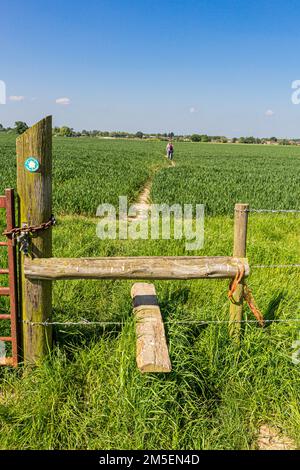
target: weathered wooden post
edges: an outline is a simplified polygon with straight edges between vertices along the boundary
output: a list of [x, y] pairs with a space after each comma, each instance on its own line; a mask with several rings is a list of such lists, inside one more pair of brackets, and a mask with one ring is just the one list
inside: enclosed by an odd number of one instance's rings
[[[36, 226], [48, 221], [51, 217], [52, 211], [52, 117], [48, 116], [23, 133], [17, 140], [17, 189], [19, 200], [19, 227]], [[20, 253], [20, 281], [23, 355], [25, 363], [34, 363], [41, 359], [51, 347], [52, 341], [52, 331], [50, 326], [34, 324], [44, 322], [51, 318], [52, 302], [52, 288], [51, 281], [26, 279], [24, 273], [24, 263], [25, 253]], [[30, 255], [34, 258], [46, 258], [52, 256], [52, 228], [39, 231], [30, 239]]]
[[136, 283], [132, 286], [131, 293], [134, 305], [134, 314], [136, 318], [136, 331], [137, 339], [136, 343], [137, 365], [141, 372], [156, 372], [166, 373], [171, 372], [171, 364], [165, 334], [163, 321], [158, 302], [154, 285], [146, 283]]
[[[233, 256], [236, 257], [245, 258], [246, 256], [247, 229], [248, 219], [249, 204], [235, 204], [234, 223], [234, 241]], [[243, 279], [238, 285], [233, 295], [232, 301], [230, 305], [230, 322], [229, 329], [230, 335], [234, 337], [238, 340], [240, 335], [242, 315], [243, 311]]]

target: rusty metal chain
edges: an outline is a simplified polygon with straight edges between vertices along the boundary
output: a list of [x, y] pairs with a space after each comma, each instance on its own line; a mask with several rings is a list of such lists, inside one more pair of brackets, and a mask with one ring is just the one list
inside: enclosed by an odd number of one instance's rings
[[36, 225], [20, 227], [12, 228], [14, 229], [4, 231], [3, 234], [4, 235], [8, 237], [16, 237], [17, 235], [26, 234], [32, 234], [36, 233], [40, 231], [43, 231], [48, 229], [56, 224], [56, 220], [53, 214], [52, 214], [49, 220], [46, 222]]

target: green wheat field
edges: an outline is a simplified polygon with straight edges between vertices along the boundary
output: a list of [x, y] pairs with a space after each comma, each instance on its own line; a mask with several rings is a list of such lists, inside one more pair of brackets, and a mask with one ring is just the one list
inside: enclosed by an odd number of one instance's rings
[[[58, 326], [54, 328], [55, 346], [48, 358], [37, 368], [0, 369], [0, 449], [257, 449], [260, 426], [274, 426], [293, 442], [293, 447], [300, 448], [300, 364], [292, 360], [295, 342], [300, 339], [300, 322], [274, 322], [261, 329], [254, 323], [244, 324], [239, 348], [229, 337], [227, 321], [229, 316], [228, 282], [217, 280], [179, 281], [158, 281], [155, 285], [165, 323], [172, 368], [171, 374], [140, 374], [135, 361], [135, 331], [130, 294], [131, 281], [84, 281], [55, 281], [53, 297], [53, 321], [62, 322], [83, 320], [120, 322], [122, 325], [94, 326]], [[235, 202], [244, 202], [257, 209], [300, 209], [300, 147], [279, 146], [184, 143], [175, 144], [175, 166], [170, 168], [164, 156], [165, 142], [110, 140], [91, 138], [54, 138], [53, 204], [58, 223], [53, 231], [54, 255], [62, 257], [164, 255], [231, 255], [233, 243], [233, 211]], [[100, 240], [96, 235], [96, 208], [104, 201], [118, 206], [118, 196], [125, 195], [134, 203], [148, 180], [152, 180], [151, 203], [205, 203], [205, 240], [203, 249], [186, 253], [184, 240]], [[250, 265], [295, 264], [300, 263], [300, 214], [251, 213], [249, 217], [248, 257]], [[288, 320], [300, 318], [300, 268], [262, 269], [252, 267], [248, 283], [265, 318]], [[16, 187], [15, 136], [2, 134], [0, 138], [0, 194], [7, 187]], [[5, 268], [6, 258], [4, 248], [0, 253], [0, 266]], [[0, 313], [8, 310], [7, 301], [0, 299]], [[221, 321], [217, 323], [188, 323], [189, 320]], [[8, 326], [3, 320], [0, 335], [7, 333]], [[250, 310], [245, 306], [245, 318], [253, 320]], [[1, 214], [1, 228], [5, 226]]]

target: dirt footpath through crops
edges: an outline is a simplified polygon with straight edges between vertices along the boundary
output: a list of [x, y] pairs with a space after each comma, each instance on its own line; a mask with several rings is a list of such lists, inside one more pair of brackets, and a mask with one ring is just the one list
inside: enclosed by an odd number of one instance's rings
[[[148, 213], [150, 209], [150, 195], [152, 184], [153, 178], [152, 176], [146, 183], [142, 190], [138, 196], [136, 203], [133, 206], [136, 212], [136, 215], [127, 218], [128, 221], [134, 221], [143, 220], [147, 218], [148, 217]], [[175, 167], [176, 165], [174, 161], [172, 160], [168, 160], [169, 164], [169, 167]]]

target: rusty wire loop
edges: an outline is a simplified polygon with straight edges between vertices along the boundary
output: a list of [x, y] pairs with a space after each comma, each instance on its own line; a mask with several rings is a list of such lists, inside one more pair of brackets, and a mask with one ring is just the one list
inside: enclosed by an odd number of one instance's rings
[[5, 230], [2, 234], [8, 237], [14, 237], [17, 235], [28, 233], [26, 234], [32, 234], [36, 233], [40, 231], [43, 231], [48, 229], [56, 224], [56, 220], [53, 214], [52, 214], [50, 218], [47, 222], [42, 223], [38, 225], [27, 226], [21, 227], [12, 228], [11, 230]]
[[241, 295], [247, 303], [255, 318], [262, 328], [266, 324], [263, 316], [256, 304], [254, 297], [250, 289], [245, 282], [241, 283], [244, 277], [245, 269], [243, 264], [241, 268], [238, 264], [237, 268], [237, 272], [235, 278], [231, 282], [229, 288], [228, 297], [232, 303], [237, 304], [233, 296], [239, 284], [242, 286], [242, 291]]

